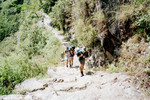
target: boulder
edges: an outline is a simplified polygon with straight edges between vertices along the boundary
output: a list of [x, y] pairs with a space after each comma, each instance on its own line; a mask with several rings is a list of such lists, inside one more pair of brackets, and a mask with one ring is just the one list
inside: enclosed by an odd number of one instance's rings
[[44, 83], [40, 82], [35, 78], [30, 78], [32, 79], [28, 79], [21, 83], [15, 86], [14, 92], [15, 91], [17, 93], [31, 92], [36, 90], [44, 88], [43, 84], [44, 86]]

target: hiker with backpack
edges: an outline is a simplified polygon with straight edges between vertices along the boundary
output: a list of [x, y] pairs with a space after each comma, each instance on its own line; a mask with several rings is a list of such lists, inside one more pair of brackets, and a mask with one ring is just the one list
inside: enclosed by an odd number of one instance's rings
[[64, 50], [64, 55], [66, 55], [66, 66], [67, 68], [69, 63], [70, 67], [73, 66], [71, 64], [72, 56], [71, 58], [70, 48], [68, 47], [67, 46], [65, 52]]
[[81, 49], [78, 49], [77, 52], [77, 57], [79, 57], [80, 67], [81, 77], [85, 76], [84, 75], [83, 72], [85, 61], [85, 60], [88, 56], [88, 52], [87, 52], [85, 47]]
[[44, 22], [44, 17], [45, 16], [41, 15], [41, 21]]
[[71, 46], [70, 51], [72, 60], [71, 58], [71, 64], [73, 67], [73, 63], [75, 52], [75, 46]]

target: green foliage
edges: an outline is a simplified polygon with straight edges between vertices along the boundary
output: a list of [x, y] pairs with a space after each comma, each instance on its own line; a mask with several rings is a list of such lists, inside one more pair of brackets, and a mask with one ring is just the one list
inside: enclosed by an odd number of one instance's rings
[[133, 24], [134, 27], [137, 32], [137, 33], [142, 34], [145, 39], [145, 41], [149, 42], [150, 40], [150, 7], [149, 6], [145, 6], [150, 4], [150, 2], [146, 2], [148, 3], [146, 5], [143, 4], [142, 6], [141, 4], [139, 8], [142, 8], [138, 10], [137, 11], [134, 15], [133, 13], [134, 18], [135, 16], [136, 18]]
[[23, 34], [24, 39], [20, 39], [20, 43], [18, 45], [15, 38], [11, 36], [12, 37], [7, 38], [0, 43], [3, 45], [0, 45], [1, 50], [0, 53], [0, 62], [1, 60], [0, 67], [0, 85], [1, 89], [0, 90], [0, 94], [8, 94], [12, 93], [12, 91], [15, 85], [23, 81], [28, 78], [35, 77], [40, 75], [44, 75], [46, 73], [48, 66], [52, 66], [52, 64], [54, 64], [58, 62], [63, 48], [60, 42], [53, 36], [51, 32], [47, 31], [46, 32], [43, 28], [39, 28], [33, 23], [29, 26], [23, 26], [25, 25], [24, 23], [22, 28], [20, 28], [19, 32], [24, 32], [21, 30], [26, 29], [24, 33], [20, 34], [21, 35], [20, 38]]
[[123, 23], [125, 26], [126, 21], [131, 21], [129, 22], [133, 23], [131, 27], [132, 28], [137, 32], [135, 33], [143, 34], [143, 37], [146, 38], [146, 41], [150, 41], [149, 39], [150, 33], [149, 34], [150, 28], [150, 8], [149, 6], [150, 2], [147, 0], [133, 0], [130, 4], [122, 5], [120, 7], [120, 11], [119, 9], [116, 13], [117, 15], [116, 14], [116, 19]]
[[103, 12], [103, 10], [99, 10], [98, 12], [93, 13], [93, 20], [99, 21], [97, 20], [103, 20], [101, 21], [105, 20], [105, 16]]
[[131, 0], [132, 3], [136, 3], [137, 4], [147, 2], [149, 0]]
[[[77, 1], [75, 3], [71, 0], [58, 0], [55, 4], [55, 5], [52, 9], [52, 13], [51, 11], [50, 15], [52, 19], [52, 20], [51, 24], [55, 27], [56, 27], [61, 30], [65, 33], [69, 33], [72, 26], [75, 34], [75, 41], [72, 41], [73, 44], [78, 45], [77, 43], [79, 43], [83, 45], [90, 45], [94, 43], [92, 42], [96, 42], [97, 38], [97, 32], [96, 27], [93, 27], [92, 22], [93, 21], [102, 20], [104, 19], [104, 15], [101, 11], [93, 13], [89, 12], [89, 8], [94, 9], [94, 1], [87, 0]], [[70, 39], [70, 37], [66, 37], [67, 41], [71, 40]]]
[[86, 15], [86, 9], [87, 11], [86, 7], [85, 0], [81, 0], [83, 1], [77, 1], [75, 5], [73, 7], [73, 13], [72, 11], [73, 15], [72, 15], [74, 20], [79, 19], [85, 19]]
[[30, 48], [28, 53], [31, 58], [32, 56], [37, 54], [40, 55], [40, 54], [39, 50], [43, 48], [44, 48], [44, 47], [46, 44], [46, 39], [43, 33], [42, 34], [42, 30], [40, 30], [37, 26], [36, 30], [31, 30], [31, 33], [29, 34], [30, 40], [29, 38], [30, 42], [29, 47]]
[[11, 54], [14, 56], [11, 56], [5, 59], [5, 58], [0, 61], [3, 63], [0, 63], [0, 88], [1, 86], [0, 93], [1, 95], [8, 94], [10, 94], [12, 91], [15, 85], [21, 82], [27, 78], [34, 77], [40, 74], [45, 74], [45, 70], [46, 71], [44, 67], [35, 65], [25, 56], [27, 55], [17, 55], [16, 57], [16, 54]]
[[121, 5], [120, 7], [121, 9], [115, 13], [118, 15], [116, 15], [116, 19], [123, 22], [124, 24], [125, 22], [126, 21], [131, 18], [131, 15], [132, 17], [134, 10], [135, 12], [135, 4], [129, 4], [125, 5]]
[[[5, 5], [2, 7], [6, 9], [2, 10], [0, 18], [4, 19], [2, 22], [0, 19], [0, 32], [5, 32], [9, 34], [0, 34], [1, 35], [3, 36], [3, 41], [0, 42], [0, 91], [0, 95], [8, 94], [12, 93], [12, 89], [13, 90], [15, 85], [23, 81], [28, 78], [40, 76], [46, 74], [47, 69], [49, 66], [53, 66], [54, 63], [55, 65], [59, 61], [63, 47], [59, 40], [49, 31], [47, 31], [42, 27], [36, 26], [39, 24], [37, 24], [39, 19], [37, 16], [41, 15], [38, 11], [40, 8], [38, 4], [38, 2], [30, 1], [32, 0], [24, 1], [24, 3], [21, 7], [21, 12], [18, 13], [17, 8], [13, 7], [10, 7], [10, 6], [12, 2], [9, 2], [12, 0], [9, 0], [1, 4]], [[6, 15], [10, 15], [8, 17], [4, 16]], [[11, 30], [12, 33], [7, 32]], [[20, 2], [17, 2], [20, 4], [21, 0]], [[12, 32], [13, 28], [14, 32]], [[6, 11], [8, 12], [3, 12]]]
[[[119, 62], [117, 66], [116, 66], [113, 64], [108, 64], [108, 68], [107, 71], [112, 73], [115, 72], [117, 73], [125, 71], [126, 73], [127, 69], [125, 66], [125, 61], [121, 59], [119, 59]], [[129, 71], [129, 70], [128, 69], [128, 71]]]
[[150, 96], [150, 90], [148, 91], [147, 92], [148, 96]]
[[20, 14], [21, 10], [21, 6], [16, 4], [20, 4], [19, 1], [15, 0], [9, 0], [7, 1], [6, 1], [1, 4], [0, 5], [2, 7], [0, 13], [0, 20], [1, 18], [0, 23], [0, 41], [1, 41], [6, 37], [11, 35], [12, 34], [13, 34], [18, 31], [18, 30], [20, 23], [21, 18], [22, 18]]
[[57, 27], [57, 28], [62, 30], [64, 32], [69, 30], [67, 28], [70, 23], [71, 12], [70, 14], [71, 10], [71, 8], [72, 4], [68, 1], [64, 0], [58, 0], [55, 5], [52, 9], [52, 12], [50, 13], [52, 20], [52, 22], [53, 26]]
[[150, 35], [149, 31], [150, 33], [150, 15], [146, 15], [144, 16], [140, 16], [135, 22], [136, 27], [137, 25], [136, 29], [137, 28], [139, 33], [146, 33], [149, 37]]
[[85, 22], [81, 19], [80, 19], [76, 20], [76, 22], [74, 24], [75, 37], [79, 42], [80, 43], [84, 45], [90, 45], [95, 42], [96, 42], [97, 38], [97, 34], [95, 29], [96, 28], [92, 27], [92, 25], [88, 23], [83, 23]]
[[51, 12], [52, 8], [55, 4], [55, 2], [58, 0], [40, 0], [41, 7], [42, 7], [44, 12], [48, 14], [49, 13]]
[[71, 45], [73, 45], [77, 47], [78, 45], [79, 44], [77, 39], [75, 39], [71, 41]]
[[113, 73], [111, 72], [119, 73], [120, 72], [120, 68], [116, 67], [112, 64], [110, 64], [109, 66], [108, 64], [108, 68], [107, 71]]

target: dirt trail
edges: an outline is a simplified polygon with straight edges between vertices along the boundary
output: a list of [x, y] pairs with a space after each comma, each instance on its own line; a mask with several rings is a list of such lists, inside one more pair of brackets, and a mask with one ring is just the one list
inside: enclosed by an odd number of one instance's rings
[[95, 72], [93, 71], [94, 74], [90, 75], [85, 75], [84, 77], [80, 77], [79, 69], [75, 67], [73, 68], [58, 67], [56, 71], [56, 72], [50, 69], [48, 71], [49, 76], [51, 76], [51, 78], [41, 79], [36, 79], [34, 78], [26, 80], [20, 84], [18, 84], [15, 88], [15, 92], [19, 93], [0, 97], [1, 99], [6, 100], [149, 100], [148, 98], [146, 99], [143, 94], [138, 91], [133, 85], [132, 87], [132, 77], [119, 73], [108, 74], [108, 73], [100, 71], [99, 72]]
[[[79, 66], [78, 58], [75, 56], [73, 68], [67, 68], [63, 66], [57, 67], [56, 72], [51, 69], [48, 70], [47, 73], [50, 77], [51, 78], [42, 79], [38, 79], [34, 78], [25, 80], [25, 81], [20, 84], [16, 85], [15, 89], [14, 91], [19, 94], [14, 94], [0, 97], [0, 100], [150, 100], [150, 99], [146, 98], [140, 91], [135, 88], [132, 84], [133, 77], [126, 75], [122, 73], [116, 73], [110, 74], [105, 72], [99, 71], [85, 71], [88, 72], [84, 77], [80, 77]], [[49, 17], [46, 14], [44, 22], [45, 26], [49, 29], [54, 33], [55, 33], [56, 37], [59, 38], [61, 42], [65, 45], [69, 45], [69, 43], [66, 43], [63, 36], [59, 34], [59, 32], [55, 30], [50, 26], [48, 25], [50, 21]]]
[[51, 20], [49, 16], [43, 13], [44, 17], [44, 23], [45, 27], [52, 31], [55, 36], [60, 40], [63, 45], [68, 46], [69, 46], [69, 42], [66, 42], [64, 35], [62, 35], [62, 32], [57, 30], [58, 29], [54, 29], [51, 25], [50, 27]]

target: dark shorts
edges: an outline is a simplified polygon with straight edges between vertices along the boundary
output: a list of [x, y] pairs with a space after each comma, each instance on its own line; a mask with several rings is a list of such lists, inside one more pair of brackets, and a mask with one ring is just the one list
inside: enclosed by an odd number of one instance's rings
[[79, 61], [81, 64], [85, 64], [85, 58], [80, 57], [79, 60]]
[[74, 57], [74, 55], [71, 55], [71, 57]]

